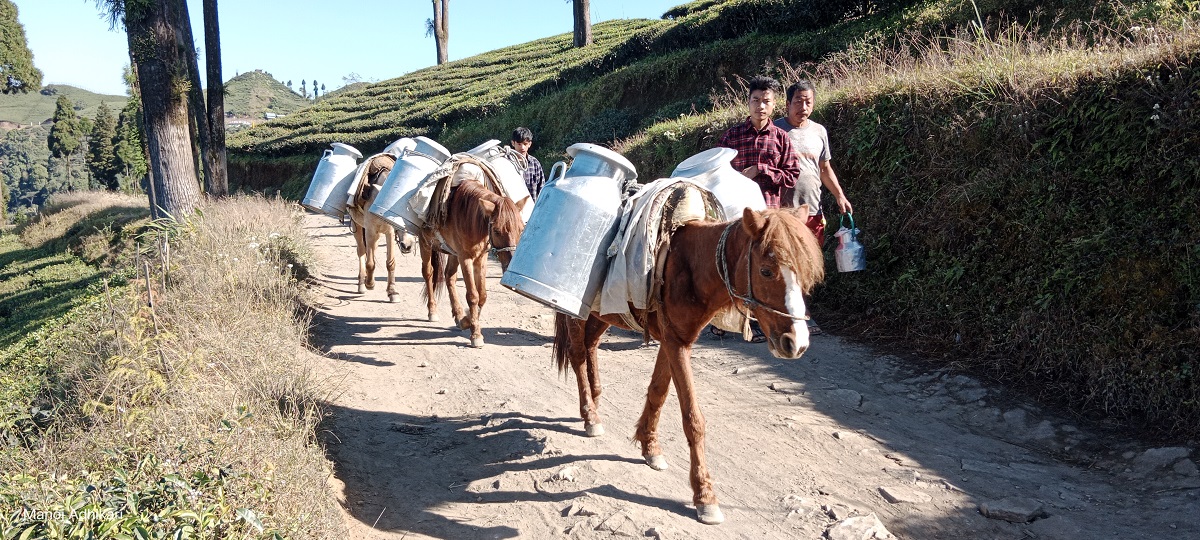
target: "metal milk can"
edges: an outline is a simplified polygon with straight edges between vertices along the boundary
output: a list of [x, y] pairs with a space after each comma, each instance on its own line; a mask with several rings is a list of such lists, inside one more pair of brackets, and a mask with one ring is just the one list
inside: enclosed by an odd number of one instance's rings
[[301, 202], [302, 207], [332, 216], [339, 217], [346, 211], [346, 195], [354, 179], [357, 161], [364, 156], [354, 147], [341, 143], [331, 143], [332, 150], [325, 150], [314, 174], [307, 193]]
[[413, 139], [415, 144], [412, 148], [404, 150], [393, 167], [368, 211], [387, 221], [399, 229], [405, 229], [414, 235], [422, 221], [408, 208], [408, 202], [424, 178], [440, 166], [451, 154], [447, 149], [435, 141], [426, 137], [418, 136]]
[[711, 191], [723, 207], [726, 221], [742, 218], [744, 208], [760, 211], [767, 209], [766, 204], [758, 184], [736, 171], [731, 165], [731, 161], [738, 152], [730, 148], [718, 147], [701, 152], [686, 159], [677, 166], [671, 176], [689, 178]]
[[496, 173], [508, 196], [515, 204], [526, 198], [530, 199], [522, 210], [522, 220], [527, 223], [533, 211], [533, 200], [524, 181], [524, 177], [507, 155], [499, 140], [492, 139], [466, 152], [488, 162]]
[[370, 156], [360, 164], [357, 170], [355, 171], [353, 180], [349, 186], [347, 193], [347, 206], [353, 206], [355, 202], [354, 200], [360, 189], [362, 182], [367, 181], [366, 175], [363, 169], [374, 159], [379, 156], [386, 154], [390, 154], [394, 156], [398, 159], [404, 152], [415, 147], [416, 143], [413, 139], [405, 137], [397, 140], [386, 147], [381, 153]]
[[609, 262], [606, 251], [617, 231], [623, 184], [637, 177], [636, 168], [620, 154], [594, 144], [578, 143], [568, 148], [567, 153], [575, 159], [559, 178], [553, 172], [562, 168], [561, 161], [552, 167], [551, 181], [545, 185], [507, 270], [501, 280], [501, 284], [523, 295], [576, 318], [587, 318], [595, 302]]

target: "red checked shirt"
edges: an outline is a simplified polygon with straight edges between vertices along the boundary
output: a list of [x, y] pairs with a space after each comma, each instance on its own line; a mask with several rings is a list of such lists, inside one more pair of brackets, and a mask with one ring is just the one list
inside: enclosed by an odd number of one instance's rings
[[762, 191], [769, 208], [778, 208], [780, 204], [780, 188], [793, 188], [800, 173], [798, 161], [787, 133], [770, 122], [761, 130], [756, 130], [748, 120], [728, 129], [719, 141], [718, 146], [732, 148], [738, 152], [731, 162], [732, 167], [739, 172], [753, 165], [758, 165], [759, 174], [753, 178]]

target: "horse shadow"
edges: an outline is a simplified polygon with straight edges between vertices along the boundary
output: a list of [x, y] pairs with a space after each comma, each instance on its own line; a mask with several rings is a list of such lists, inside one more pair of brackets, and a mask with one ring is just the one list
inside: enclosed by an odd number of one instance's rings
[[449, 418], [365, 410], [330, 404], [326, 409], [331, 413], [322, 430], [323, 447], [334, 466], [334, 476], [342, 485], [342, 504], [349, 515], [376, 530], [415, 533], [438, 538], [510, 538], [546, 532], [521, 530], [506, 524], [496, 505], [518, 502], [566, 502], [589, 493], [617, 500], [687, 516], [692, 512], [683, 502], [624, 491], [607, 483], [575, 488], [575, 484], [555, 483], [550, 478], [563, 467], [590, 460], [644, 467], [642, 460], [611, 454], [580, 455], [557, 452], [540, 432], [549, 431], [582, 437], [577, 419], [538, 416], [515, 411], [471, 417]]

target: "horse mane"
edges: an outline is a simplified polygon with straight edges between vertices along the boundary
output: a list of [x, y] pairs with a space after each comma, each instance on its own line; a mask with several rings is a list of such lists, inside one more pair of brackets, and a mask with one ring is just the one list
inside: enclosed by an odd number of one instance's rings
[[763, 213], [766, 223], [762, 236], [762, 241], [774, 254], [780, 265], [788, 268], [795, 272], [805, 294], [810, 293], [813, 286], [824, 280], [824, 256], [813, 232], [791, 210], [769, 210]]
[[[494, 224], [495, 228], [502, 231], [510, 231], [523, 223], [514, 202], [509, 199], [492, 192], [478, 182], [472, 181], [464, 181], [455, 190], [447, 204], [448, 208], [447, 215], [453, 215], [465, 233], [473, 236], [487, 238], [490, 234], [489, 225]], [[486, 200], [496, 205], [492, 216], [488, 216], [479, 205], [479, 200]]]

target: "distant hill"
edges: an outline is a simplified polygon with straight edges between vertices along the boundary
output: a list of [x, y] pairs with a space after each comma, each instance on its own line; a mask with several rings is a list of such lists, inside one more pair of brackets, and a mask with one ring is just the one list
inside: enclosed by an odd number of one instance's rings
[[99, 94], [68, 85], [48, 85], [39, 92], [31, 92], [24, 94], [7, 95], [0, 99], [0, 120], [25, 125], [46, 121], [53, 117], [58, 95], [65, 95], [75, 104], [77, 115], [89, 118], [94, 118], [101, 102], [107, 103], [109, 107], [115, 114], [125, 107], [128, 97], [124, 96]]
[[255, 70], [238, 75], [226, 82], [225, 111], [237, 117], [261, 120], [265, 113], [288, 114], [311, 105], [311, 103], [262, 70]]

